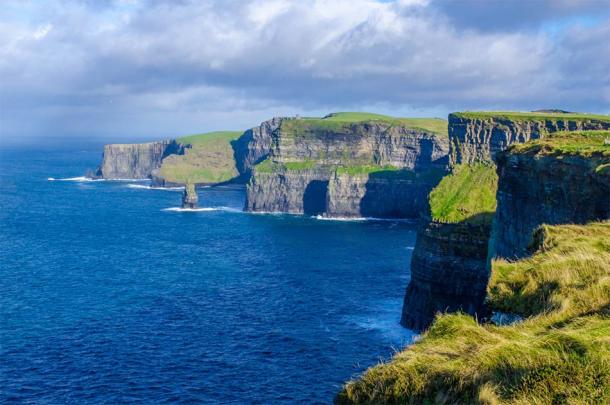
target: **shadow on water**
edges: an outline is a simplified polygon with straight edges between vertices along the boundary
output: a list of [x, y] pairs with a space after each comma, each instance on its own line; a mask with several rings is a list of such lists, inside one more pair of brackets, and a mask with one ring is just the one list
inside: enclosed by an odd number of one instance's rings
[[324, 214], [326, 210], [326, 206], [328, 187], [329, 181], [313, 180], [306, 187], [303, 197], [303, 211], [305, 215], [315, 216]]

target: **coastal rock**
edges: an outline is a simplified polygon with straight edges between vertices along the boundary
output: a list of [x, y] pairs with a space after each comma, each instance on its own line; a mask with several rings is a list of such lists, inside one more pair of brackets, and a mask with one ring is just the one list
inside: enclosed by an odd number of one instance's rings
[[194, 184], [189, 183], [185, 185], [182, 197], [182, 208], [187, 209], [193, 209], [197, 208], [198, 202], [198, 196], [196, 192], [196, 189]]
[[460, 113], [449, 114], [449, 137], [451, 142], [450, 165], [454, 165], [462, 163], [485, 162], [492, 162], [495, 155], [512, 144], [525, 142], [531, 139], [542, 138], [551, 133], [561, 131], [597, 130], [610, 129], [610, 118], [606, 120], [591, 118], [562, 118], [560, 114], [555, 118], [538, 118], [534, 117], [526, 118], [518, 118], [504, 117], [501, 113], [497, 116], [483, 116], [479, 118], [466, 116]]
[[263, 122], [257, 127], [252, 128], [246, 131], [238, 140], [233, 143], [234, 154], [237, 168], [241, 176], [246, 179], [249, 178], [253, 166], [266, 158], [270, 152], [272, 141], [272, 134], [277, 130], [281, 123], [286, 118], [280, 117], [276, 117]]
[[184, 147], [174, 140], [164, 140], [166, 141], [137, 144], [113, 144], [105, 145], [104, 149], [102, 162], [95, 173], [95, 177], [107, 179], [146, 179], [151, 177], [153, 171], [160, 168], [162, 160], [167, 156], [173, 154], [184, 154]]
[[431, 323], [436, 313], [463, 311], [468, 314], [481, 316], [484, 312], [483, 304], [488, 277], [486, 266], [487, 260], [487, 248], [490, 232], [490, 225], [485, 223], [475, 225], [468, 223], [441, 223], [430, 220], [424, 222], [418, 231], [411, 263], [411, 279], [405, 295], [401, 319], [401, 325], [416, 331], [425, 330]]
[[497, 207], [490, 247], [490, 256], [514, 259], [529, 255], [528, 247], [532, 240], [533, 231], [542, 224], [564, 224], [568, 223], [583, 224], [590, 221], [610, 218], [610, 172], [606, 166], [610, 166], [610, 157], [586, 157], [567, 154], [562, 156], [542, 155], [535, 149], [528, 153], [516, 153], [509, 150], [498, 154], [496, 158], [499, 179], [497, 198]]

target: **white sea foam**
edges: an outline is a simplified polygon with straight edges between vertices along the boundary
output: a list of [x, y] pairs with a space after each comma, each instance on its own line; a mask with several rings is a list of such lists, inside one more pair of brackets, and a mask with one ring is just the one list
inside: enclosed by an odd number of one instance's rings
[[329, 217], [321, 215], [317, 215], [317, 216], [312, 217], [319, 220], [330, 221], [341, 221], [350, 222], [369, 221], [373, 221], [377, 222], [381, 221], [390, 222], [405, 222], [409, 223], [414, 221], [409, 219], [389, 218], [364, 217]]
[[244, 211], [229, 207], [219, 206], [217, 207], [203, 207], [191, 209], [190, 208], [172, 207], [163, 209], [163, 211], [178, 212], [214, 212], [218, 211], [229, 212], [240, 213]]
[[148, 185], [134, 184], [129, 184], [125, 186], [129, 188], [140, 189], [156, 190], [171, 191], [180, 191], [184, 190], [184, 187], [156, 187]]
[[402, 305], [402, 299], [392, 299], [378, 302], [370, 306], [370, 311], [366, 315], [348, 316], [347, 320], [364, 329], [377, 331], [398, 350], [402, 349], [405, 346], [413, 343], [416, 339], [417, 335], [414, 331], [404, 328], [399, 323]]

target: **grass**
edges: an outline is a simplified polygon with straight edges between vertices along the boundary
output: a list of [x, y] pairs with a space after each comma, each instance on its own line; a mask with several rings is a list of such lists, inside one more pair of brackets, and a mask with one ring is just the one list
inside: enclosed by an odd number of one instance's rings
[[323, 118], [317, 118], [313, 117], [287, 120], [282, 123], [282, 134], [286, 136], [305, 136], [320, 133], [335, 132], [349, 134], [354, 132], [352, 125], [367, 122], [376, 122], [383, 123], [393, 126], [400, 126], [416, 130], [419, 130], [440, 135], [447, 136], [448, 129], [446, 120], [438, 118], [398, 118], [379, 114], [359, 112], [341, 112], [330, 114]]
[[381, 403], [430, 404], [434, 403], [531, 404], [568, 403], [579, 404], [610, 403], [610, 221], [585, 225], [544, 226], [537, 234], [537, 250], [531, 257], [513, 263], [498, 261], [492, 263], [492, 276], [489, 287], [490, 304], [493, 308], [530, 316], [522, 322], [507, 326], [480, 325], [471, 317], [462, 314], [438, 315], [431, 327], [416, 343], [396, 355], [391, 362], [373, 367], [358, 379], [347, 383], [337, 398], [338, 403]]
[[452, 113], [451, 115], [459, 118], [484, 119], [496, 118], [519, 121], [530, 120], [549, 120], [553, 121], [564, 120], [596, 120], [610, 123], [610, 115], [578, 113], [545, 113], [498, 111], [494, 112], [490, 111], [470, 112], [460, 112]]
[[294, 171], [307, 170], [312, 169], [318, 166], [317, 162], [313, 160], [296, 161], [288, 162], [275, 162], [270, 158], [268, 158], [263, 161], [257, 164], [255, 167], [257, 173], [270, 173], [275, 172], [281, 170], [290, 170]]
[[401, 168], [395, 166], [387, 165], [355, 165], [351, 166], [339, 166], [336, 170], [337, 174], [342, 175], [359, 176], [364, 175], [368, 175], [372, 173], [385, 171], [388, 172], [394, 172], [401, 171]]
[[479, 214], [490, 214], [496, 211], [496, 193], [498, 179], [494, 165], [488, 164], [478, 164], [464, 164], [455, 166], [451, 174], [445, 176], [437, 186], [431, 192], [429, 198], [432, 218], [437, 221], [455, 223], [467, 220], [471, 218], [486, 218], [491, 217]]
[[514, 144], [508, 149], [512, 152], [517, 153], [534, 153], [540, 155], [576, 155], [589, 158], [594, 156], [610, 158], [610, 131], [576, 131], [572, 132], [558, 132], [542, 139], [535, 140], [521, 144]]
[[164, 159], [160, 171], [161, 176], [168, 181], [178, 183], [219, 183], [228, 181], [239, 175], [235, 163], [231, 141], [237, 139], [242, 132], [222, 131], [193, 135], [177, 138], [178, 143], [192, 146], [186, 150], [185, 155], [171, 155]]

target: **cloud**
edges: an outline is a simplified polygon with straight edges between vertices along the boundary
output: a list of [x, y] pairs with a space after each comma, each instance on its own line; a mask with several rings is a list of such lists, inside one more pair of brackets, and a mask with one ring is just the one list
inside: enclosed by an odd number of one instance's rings
[[179, 1], [56, 1], [41, 3], [9, 1], [0, 16], [0, 72], [2, 133], [42, 135], [48, 132], [78, 134], [93, 123], [90, 133], [152, 136], [211, 129], [248, 127], [276, 113], [313, 112], [377, 107], [385, 112], [405, 114], [435, 114], [464, 109], [499, 108], [524, 109], [553, 107], [609, 113], [610, 17], [593, 7], [600, 2], [539, 1], [525, 7], [517, 2], [489, 2], [406, 0], [383, 2], [368, 0], [257, 0], [246, 3], [237, 0]]

